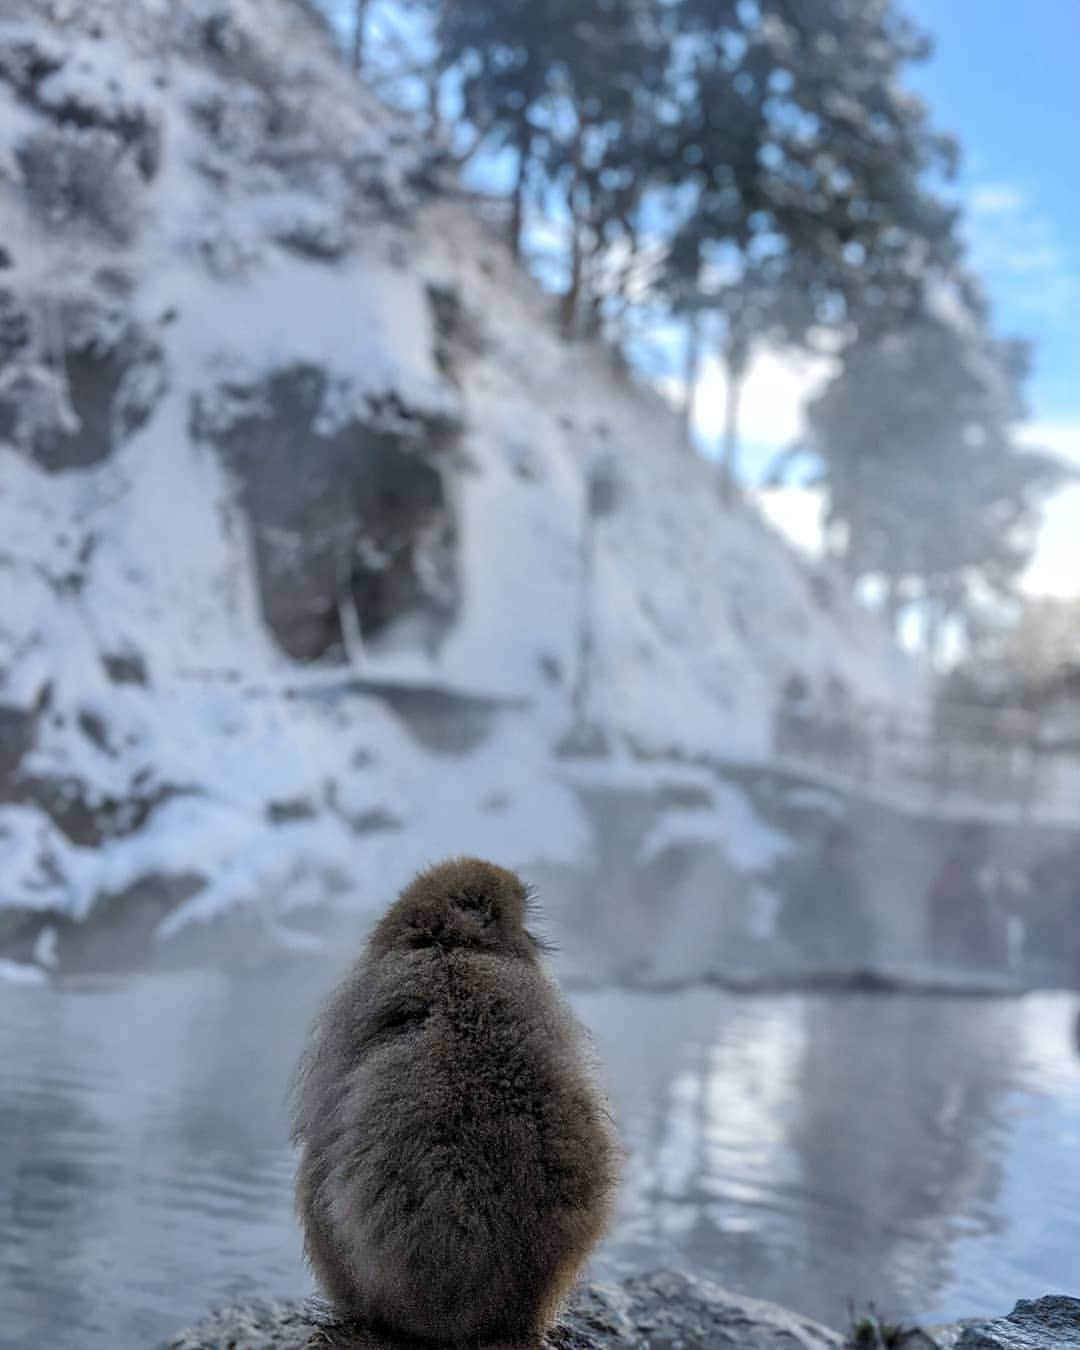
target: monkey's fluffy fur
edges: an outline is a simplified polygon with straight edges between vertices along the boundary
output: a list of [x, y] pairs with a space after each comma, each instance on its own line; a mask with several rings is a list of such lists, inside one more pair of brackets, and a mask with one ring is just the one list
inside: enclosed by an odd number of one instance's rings
[[298, 1072], [294, 1101], [294, 1140], [302, 1146], [296, 1192], [309, 1260], [324, 1290], [342, 1312], [393, 1336], [451, 1345], [527, 1345], [537, 1341], [609, 1220], [617, 1176], [618, 1149], [610, 1118], [587, 1065], [581, 1029], [540, 960], [541, 946], [525, 927], [528, 891], [514, 873], [478, 860], [458, 859], [425, 871], [406, 889], [376, 926], [365, 952], [323, 1009]]

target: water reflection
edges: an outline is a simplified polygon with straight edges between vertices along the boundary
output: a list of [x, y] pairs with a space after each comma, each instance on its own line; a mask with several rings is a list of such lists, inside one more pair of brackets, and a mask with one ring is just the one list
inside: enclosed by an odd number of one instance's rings
[[1016, 1008], [1000, 1002], [947, 1003], [855, 998], [809, 1004], [795, 1088], [801, 1107], [789, 1136], [799, 1155], [803, 1179], [817, 1198], [801, 1210], [803, 1254], [808, 1270], [824, 1254], [831, 1270], [810, 1296], [807, 1309], [835, 1321], [839, 1316], [838, 1295], [864, 1301], [869, 1292], [885, 1309], [929, 1310], [950, 1273], [950, 1246], [960, 1227], [990, 1237], [1004, 1227], [998, 1200], [1007, 1134], [1003, 1118], [1009, 1086], [1019, 1080]]
[[[1073, 1052], [1077, 1001], [1057, 996], [1002, 1003], [828, 996], [738, 1000], [704, 990], [674, 996], [589, 992], [577, 1001], [594, 1032], [631, 1153], [618, 1228], [595, 1264], [601, 1275], [671, 1263], [839, 1323], [848, 1297], [875, 1298], [888, 1312], [940, 1316], [997, 1310], [1014, 1295], [1068, 1287], [1080, 1248], [1080, 1066]], [[292, 1217], [284, 1093], [300, 1037], [328, 976], [311, 970], [302, 978], [163, 976], [80, 993], [0, 988], [0, 1321], [12, 1344], [125, 1350], [150, 1346], [215, 1303], [251, 1293], [296, 1294], [308, 1289]]]
[[12, 1173], [0, 1211], [2, 1322], [6, 1333], [22, 1329], [12, 1344], [84, 1347], [150, 1345], [213, 1303], [260, 1289], [299, 1293], [307, 1288], [290, 1213], [290, 1159], [285, 1146], [283, 1100], [286, 1078], [311, 1002], [282, 989], [258, 988], [210, 976], [155, 979], [91, 992], [1, 991], [0, 1060], [2, 1066], [0, 1134]]
[[[839, 1325], [850, 1299], [873, 1300], [890, 1315], [936, 1320], [995, 1311], [1015, 1295], [1072, 1285], [1080, 1243], [1080, 1163], [1065, 1142], [1080, 1134], [1080, 1071], [1071, 1052], [1076, 1000], [1055, 995], [1012, 1001], [812, 996], [760, 1001], [727, 999], [702, 992], [675, 999], [597, 995], [580, 1001], [597, 1032], [633, 1153], [620, 1230], [604, 1257], [609, 1270], [674, 1262]], [[1032, 1244], [1018, 1235], [1035, 1214], [1041, 1216], [1038, 1262], [1029, 1262]], [[1028, 1141], [1036, 1137], [1038, 1161], [1033, 1164]]]

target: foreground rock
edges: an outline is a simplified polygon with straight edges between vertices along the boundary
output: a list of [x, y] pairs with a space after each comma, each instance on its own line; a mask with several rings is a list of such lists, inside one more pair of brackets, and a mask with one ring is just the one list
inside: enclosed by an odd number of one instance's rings
[[[561, 1323], [545, 1340], [545, 1350], [598, 1350], [602, 1347], [647, 1347], [651, 1350], [693, 1350], [827, 1350], [844, 1345], [842, 1337], [815, 1323], [767, 1303], [730, 1294], [710, 1284], [672, 1273], [662, 1273], [633, 1278], [616, 1289], [590, 1285], [579, 1292]], [[304, 1346], [354, 1347], [358, 1350], [396, 1350], [389, 1342], [331, 1326], [321, 1304], [314, 1301], [249, 1305], [214, 1313], [197, 1327], [168, 1343], [167, 1350], [300, 1350]]]
[[[1080, 1299], [1053, 1296], [1018, 1303], [1012, 1314], [1003, 1318], [931, 1330], [862, 1327], [853, 1340], [770, 1303], [729, 1293], [710, 1283], [674, 1273], [664, 1272], [634, 1277], [615, 1289], [594, 1285], [581, 1288], [560, 1324], [545, 1339], [543, 1350], [787, 1350], [860, 1350], [1066, 1350], [1080, 1350]], [[325, 1304], [313, 1300], [242, 1305], [213, 1313], [199, 1325], [169, 1342], [162, 1350], [298, 1350], [319, 1347], [359, 1350], [399, 1350], [393, 1343], [332, 1321]]]
[[969, 1326], [956, 1343], [956, 1350], [1045, 1350], [1080, 1350], [1080, 1299], [1058, 1296], [1047, 1296], [1034, 1301], [1020, 1301], [1010, 1316]]

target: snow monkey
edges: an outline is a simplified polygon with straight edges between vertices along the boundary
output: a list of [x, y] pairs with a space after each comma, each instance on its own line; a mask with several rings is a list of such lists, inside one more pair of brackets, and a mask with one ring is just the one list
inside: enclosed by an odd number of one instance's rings
[[530, 894], [515, 873], [466, 857], [420, 873], [380, 919], [364, 951], [319, 1015], [297, 1074], [294, 1096], [294, 1141], [301, 1146], [296, 1200], [314, 1273], [338, 1309], [381, 1334], [450, 1346], [532, 1347], [551, 1324], [564, 1295], [608, 1224], [616, 1185], [619, 1150], [612, 1122], [587, 1062], [583, 1033], [542, 961], [542, 945], [525, 927]]

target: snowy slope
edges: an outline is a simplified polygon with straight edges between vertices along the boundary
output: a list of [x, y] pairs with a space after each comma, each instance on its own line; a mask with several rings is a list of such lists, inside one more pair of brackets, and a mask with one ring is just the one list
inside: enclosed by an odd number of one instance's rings
[[[191, 894], [164, 921], [170, 931], [246, 900], [274, 915], [322, 899], [370, 908], [422, 860], [476, 850], [515, 864], [581, 864], [593, 846], [569, 767], [554, 751], [569, 730], [582, 598], [579, 562], [587, 464], [606, 454], [619, 469], [618, 509], [597, 524], [591, 717], [604, 725], [610, 755], [591, 771], [615, 783], [636, 781], [640, 754], [752, 759], [768, 753], [770, 713], [783, 680], [798, 671], [815, 687], [839, 676], [857, 700], [881, 698], [913, 678], [884, 635], [835, 582], [816, 580], [751, 510], [720, 511], [709, 466], [682, 453], [671, 412], [616, 369], [608, 352], [558, 340], [543, 297], [403, 126], [351, 82], [327, 35], [300, 0], [113, 0], [88, 6], [0, 0], [0, 848], [0, 904], [21, 915], [85, 917], [157, 876], [192, 876]], [[453, 725], [472, 719], [477, 733], [454, 745]], [[292, 422], [298, 389], [311, 406]]]

